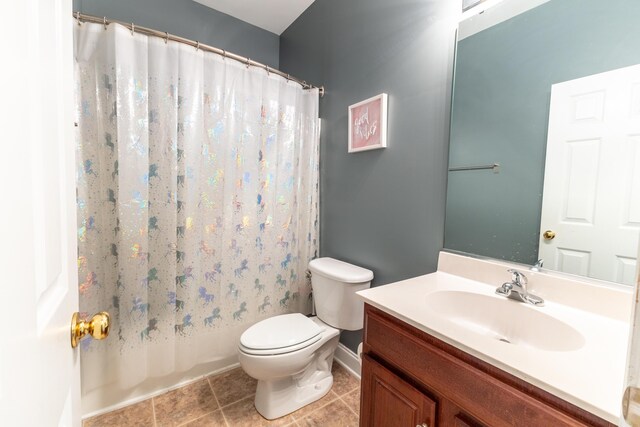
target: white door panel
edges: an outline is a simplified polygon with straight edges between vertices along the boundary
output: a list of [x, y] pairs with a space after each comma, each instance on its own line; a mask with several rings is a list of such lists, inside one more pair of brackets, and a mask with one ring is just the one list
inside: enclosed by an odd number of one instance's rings
[[0, 330], [3, 343], [0, 347], [0, 424], [10, 426], [80, 426], [78, 353], [70, 348], [70, 317], [77, 308], [76, 239], [73, 116], [72, 106], [73, 84], [71, 0], [23, 0], [4, 4], [2, 8], [5, 19], [0, 27], [0, 36], [3, 41], [3, 65], [0, 69], [3, 92], [1, 112], [3, 149], [1, 170], [3, 187], [1, 196], [3, 225], [1, 259], [4, 300], [0, 312]]
[[[545, 266], [551, 269], [629, 284], [634, 284], [640, 220], [640, 66], [633, 66], [557, 84], [552, 86], [542, 211], [539, 257], [545, 261]], [[547, 229], [555, 232], [554, 240], [545, 240], [543, 234]]]

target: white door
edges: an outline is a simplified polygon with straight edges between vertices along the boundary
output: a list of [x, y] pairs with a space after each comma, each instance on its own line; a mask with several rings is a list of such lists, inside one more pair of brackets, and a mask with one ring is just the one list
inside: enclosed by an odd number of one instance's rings
[[0, 24], [0, 39], [2, 43], [2, 58], [0, 68], [0, 141], [0, 175], [3, 188], [0, 194], [2, 224], [0, 254], [2, 300], [0, 315], [0, 424], [4, 426], [80, 426], [79, 353], [70, 347], [70, 318], [78, 306], [76, 267], [74, 154], [73, 113], [72, 13], [70, 0], [20, 0], [3, 3], [0, 7], [4, 18]]
[[[640, 225], [640, 65], [620, 69], [558, 84], [552, 86], [542, 209], [539, 254], [547, 268], [631, 285], [635, 283], [636, 263]], [[545, 238], [545, 231], [556, 233], [554, 238]]]

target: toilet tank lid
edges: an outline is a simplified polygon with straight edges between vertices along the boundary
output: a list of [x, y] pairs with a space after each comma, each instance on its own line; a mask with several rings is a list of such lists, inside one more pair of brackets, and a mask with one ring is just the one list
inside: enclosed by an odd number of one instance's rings
[[362, 283], [371, 281], [374, 276], [372, 271], [364, 268], [360, 267], [335, 259], [328, 257], [313, 259], [309, 264], [309, 270], [313, 273], [338, 281], [349, 283]]

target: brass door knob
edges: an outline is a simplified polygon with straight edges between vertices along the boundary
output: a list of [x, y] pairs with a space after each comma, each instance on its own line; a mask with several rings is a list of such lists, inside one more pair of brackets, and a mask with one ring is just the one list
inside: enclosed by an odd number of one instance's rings
[[552, 240], [555, 238], [556, 234], [554, 231], [550, 230], [546, 230], [543, 234], [543, 238], [546, 240]]
[[71, 344], [72, 348], [76, 348], [80, 340], [82, 340], [87, 334], [91, 335], [94, 339], [99, 340], [105, 339], [109, 335], [110, 319], [110, 315], [106, 312], [100, 312], [96, 314], [90, 319], [79, 319], [79, 313], [75, 312], [72, 317], [71, 326]]
[[640, 389], [632, 386], [626, 388], [623, 396], [622, 405], [622, 413], [623, 417], [628, 424], [632, 426], [638, 425], [640, 422], [640, 413], [638, 413], [637, 408], [640, 403]]

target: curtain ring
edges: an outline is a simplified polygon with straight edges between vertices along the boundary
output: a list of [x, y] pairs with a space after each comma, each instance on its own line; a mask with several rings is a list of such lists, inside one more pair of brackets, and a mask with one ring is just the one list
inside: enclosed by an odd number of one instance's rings
[[267, 75], [270, 76], [270, 70], [269, 66], [266, 66]]
[[78, 10], [75, 14], [76, 19], [78, 27], [79, 26], [81, 26], [80, 16], [80, 12]]
[[227, 54], [225, 49], [222, 49], [223, 54], [222, 52], [223, 59], [226, 59], [226, 56]]
[[290, 74], [287, 74], [286, 78], [287, 82], [287, 84], [290, 80]]
[[249, 68], [250, 66], [250, 60], [251, 62], [250, 58], [247, 58], [246, 63], [246, 67]]
[[196, 51], [200, 50], [199, 49], [200, 44], [199, 41], [196, 41], [196, 44], [195, 48], [196, 46]]
[[103, 17], [103, 21], [104, 29], [107, 30], [107, 21], [106, 17]]
[[135, 31], [135, 27], [134, 23], [131, 23], [131, 35], [133, 36]]
[[168, 32], [165, 32], [165, 34], [164, 41], [166, 45], [168, 42], [169, 35]]

